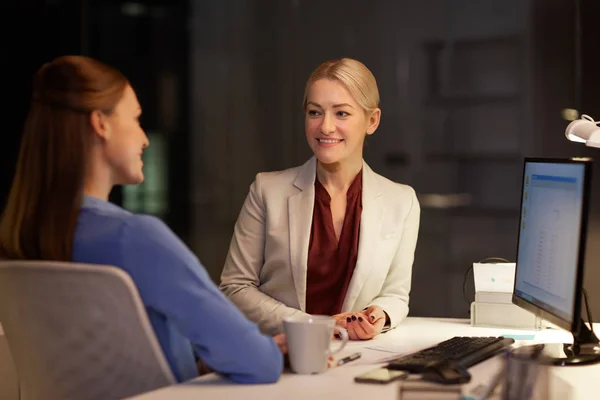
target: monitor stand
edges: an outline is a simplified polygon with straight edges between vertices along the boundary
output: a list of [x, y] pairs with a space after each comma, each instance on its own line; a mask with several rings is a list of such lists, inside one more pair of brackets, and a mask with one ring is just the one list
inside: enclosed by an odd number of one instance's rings
[[597, 336], [587, 326], [581, 319], [579, 333], [573, 333], [574, 340], [573, 344], [562, 343], [552, 344], [543, 344], [544, 348], [541, 353], [547, 357], [551, 365], [560, 366], [573, 366], [600, 363], [600, 345]]

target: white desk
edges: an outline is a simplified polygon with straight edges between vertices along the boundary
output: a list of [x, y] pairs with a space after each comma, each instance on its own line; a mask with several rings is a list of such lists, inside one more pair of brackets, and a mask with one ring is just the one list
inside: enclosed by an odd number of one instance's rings
[[[210, 374], [191, 381], [161, 389], [134, 397], [135, 400], [147, 400], [180, 399], [184, 400], [241, 398], [252, 400], [282, 399], [286, 400], [331, 398], [358, 399], [398, 399], [398, 383], [384, 385], [358, 384], [353, 381], [354, 376], [377, 367], [377, 365], [359, 365], [360, 360], [338, 368], [334, 368], [321, 375], [297, 375], [286, 371], [275, 385], [246, 385], [236, 384], [215, 374]], [[559, 330], [529, 331], [470, 327], [468, 320], [413, 318], [409, 317], [398, 327], [369, 341], [353, 342], [344, 350], [345, 355], [363, 348], [366, 355], [374, 352], [367, 347], [380, 346], [406, 353], [417, 351], [454, 336], [497, 336], [503, 334], [513, 334], [518, 335], [531, 334], [535, 335], [534, 342], [571, 342], [573, 337], [567, 332]], [[597, 391], [600, 387], [600, 364], [591, 366], [575, 367], [555, 367], [551, 369], [551, 385], [552, 399], [584, 399], [597, 398]], [[485, 379], [491, 368], [495, 370], [495, 365], [499, 365], [499, 359], [491, 359], [473, 367], [470, 371], [473, 377], [470, 385], [475, 385]]]

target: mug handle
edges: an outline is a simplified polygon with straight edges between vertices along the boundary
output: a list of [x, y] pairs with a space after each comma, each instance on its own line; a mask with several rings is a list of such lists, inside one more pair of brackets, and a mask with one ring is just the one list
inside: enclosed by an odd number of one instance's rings
[[342, 340], [341, 344], [340, 345], [337, 349], [333, 350], [332, 351], [330, 346], [330, 354], [332, 355], [337, 353], [344, 349], [349, 339], [349, 337], [346, 329], [337, 325], [333, 327], [335, 332], [337, 330]]

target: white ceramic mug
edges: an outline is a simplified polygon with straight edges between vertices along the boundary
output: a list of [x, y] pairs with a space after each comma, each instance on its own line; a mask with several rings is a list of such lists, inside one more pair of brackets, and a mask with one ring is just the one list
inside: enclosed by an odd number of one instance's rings
[[[327, 370], [328, 366], [328, 359], [330, 355], [337, 353], [344, 348], [348, 340], [348, 336], [347, 332], [344, 328], [337, 326], [335, 321], [331, 316], [311, 315], [302, 315], [290, 317], [284, 319], [284, 331], [286, 336], [291, 367], [293, 371], [299, 374], [312, 374], [321, 373]], [[332, 351], [331, 346], [334, 331], [338, 332], [342, 340], [339, 347]]]

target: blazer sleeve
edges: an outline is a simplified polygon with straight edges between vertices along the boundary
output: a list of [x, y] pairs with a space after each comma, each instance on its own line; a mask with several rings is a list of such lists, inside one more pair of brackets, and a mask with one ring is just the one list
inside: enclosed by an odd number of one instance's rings
[[129, 221], [123, 234], [122, 256], [126, 266], [137, 286], [146, 306], [155, 309], [175, 324], [179, 331], [190, 340], [196, 352], [210, 367], [237, 382], [246, 383], [264, 383], [277, 381], [283, 369], [283, 362], [281, 352], [271, 337], [262, 335], [256, 325], [247, 320], [233, 304], [220, 292], [196, 257], [170, 230], [163, 222], [152, 216], [136, 216]]
[[260, 279], [260, 272], [264, 264], [266, 217], [266, 209], [261, 191], [261, 174], [258, 174], [249, 191], [235, 226], [229, 250], [221, 277], [220, 288], [229, 299], [252, 321], [258, 324], [262, 332], [273, 335], [282, 331], [282, 323], [284, 318], [298, 314], [306, 314], [300, 310], [287, 306], [281, 302], [259, 291]]
[[379, 306], [387, 313], [390, 319], [390, 328], [397, 326], [408, 314], [409, 293], [411, 286], [412, 268], [417, 240], [420, 221], [420, 206], [414, 189], [410, 188], [410, 200], [411, 204], [403, 224], [403, 227], [398, 247], [380, 293], [370, 304]]

